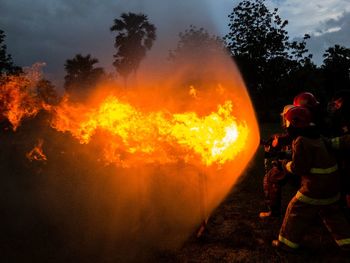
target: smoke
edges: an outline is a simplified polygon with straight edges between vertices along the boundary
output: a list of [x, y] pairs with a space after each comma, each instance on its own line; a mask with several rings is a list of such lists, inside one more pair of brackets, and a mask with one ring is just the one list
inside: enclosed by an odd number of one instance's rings
[[[156, 63], [150, 68], [143, 68], [127, 90], [119, 88], [117, 94], [120, 99], [145, 112], [163, 111], [172, 114], [187, 112], [193, 112], [203, 117], [217, 110], [218, 105], [222, 105], [228, 100], [232, 101], [232, 113], [237, 122], [244, 122], [249, 129], [248, 139], [242, 139], [245, 147], [223, 164], [206, 164], [193, 155], [189, 154], [190, 150], [184, 155], [181, 146], [173, 146], [164, 150], [167, 156], [176, 156], [175, 160], [162, 162], [161, 156], [150, 163], [150, 158], [137, 152], [133, 154], [122, 145], [112, 150], [118, 155], [118, 162], [106, 165], [103, 156], [104, 146], [113, 144], [114, 137], [103, 130], [97, 130], [88, 144], [82, 145], [70, 136], [71, 143], [51, 138], [50, 141], [67, 148], [54, 151], [65, 153], [61, 155], [48, 152], [48, 161], [57, 165], [56, 167], [47, 167], [50, 176], [44, 179], [43, 204], [50, 220], [56, 225], [63, 226], [64, 239], [68, 240], [72, 250], [94, 251], [98, 248], [103, 250], [96, 257], [116, 257], [121, 261], [146, 261], [157, 252], [164, 250], [176, 250], [186, 240], [222, 201], [242, 173], [256, 149], [259, 136], [253, 108], [239, 73], [227, 54], [222, 51], [213, 57], [205, 56], [206, 65], [202, 63], [203, 56], [164, 67]], [[103, 84], [92, 96], [91, 105], [98, 105], [100, 100], [113, 93], [110, 84]], [[196, 96], [189, 95], [190, 87], [196, 91]], [[152, 74], [156, 65], [160, 74]], [[67, 129], [68, 134], [74, 130]], [[120, 165], [120, 161], [127, 166]]]
[[[213, 52], [205, 48], [199, 52], [197, 47], [179, 60], [171, 62], [149, 55], [136, 77], [129, 82], [127, 90], [120, 82], [104, 81], [90, 94], [90, 98], [80, 105], [69, 101], [59, 105], [44, 108], [50, 113], [49, 117], [31, 127], [24, 124], [18, 128], [28, 152], [38, 137], [43, 138], [42, 150], [47, 157], [47, 162], [31, 162], [24, 165], [27, 169], [23, 173], [31, 176], [29, 182], [31, 189], [23, 188], [34, 205], [33, 213], [38, 213], [42, 223], [35, 235], [48, 231], [47, 241], [55, 252], [54, 259], [59, 262], [67, 259], [86, 262], [138, 262], [155, 260], [159, 251], [174, 250], [180, 247], [189, 236], [194, 233], [202, 221], [206, 220], [232, 188], [248, 164], [258, 145], [259, 133], [254, 111], [250, 99], [238, 70], [229, 56], [220, 46]], [[138, 152], [134, 144], [144, 145], [148, 141], [124, 141], [101, 125], [96, 125], [87, 144], [82, 142], [76, 135], [86, 136], [93, 121], [86, 122], [87, 118], [93, 117], [110, 95], [138, 110], [136, 116], [149, 116], [160, 112], [170, 120], [166, 127], [170, 124], [179, 129], [181, 136], [177, 137], [170, 133], [161, 136], [156, 132], [152, 146], [161, 145], [162, 155], [155, 156], [145, 151]], [[192, 18], [189, 6], [191, 2], [175, 3], [167, 9], [166, 4], [156, 1], [138, 2], [138, 6], [134, 1], [135, 9], [146, 12], [157, 5], [158, 21], [154, 21], [156, 25], [166, 21], [173, 26], [163, 27], [165, 37], [174, 33], [174, 29]], [[223, 142], [232, 138], [229, 127], [220, 132], [203, 124], [219, 122], [218, 116], [225, 117], [222, 106], [228, 101], [232, 120], [247, 128], [247, 134], [238, 134], [236, 147], [223, 162], [204, 162], [201, 153], [212, 154], [226, 154]], [[207, 148], [191, 146], [183, 140], [182, 132], [192, 133], [193, 143], [207, 144]], [[189, 10], [185, 16], [170, 15], [174, 6]], [[210, 138], [218, 134], [212, 145], [207, 142], [204, 135], [194, 132], [205, 129]], [[135, 124], [130, 134], [141, 135], [148, 132]], [[127, 124], [127, 118], [115, 125], [114, 119], [107, 115], [110, 124], [118, 128]], [[17, 226], [22, 229], [25, 224], [31, 221], [27, 215]], [[185, 115], [201, 121], [191, 123], [181, 119]], [[116, 143], [111, 154], [106, 156], [106, 149]], [[64, 122], [64, 129], [58, 129], [58, 121]], [[106, 162], [106, 158], [116, 156], [112, 161]], [[174, 116], [179, 117], [180, 121], [174, 121]], [[48, 250], [41, 253], [48, 255]], [[12, 193], [7, 192], [10, 199]], [[174, 138], [182, 139], [176, 142]]]

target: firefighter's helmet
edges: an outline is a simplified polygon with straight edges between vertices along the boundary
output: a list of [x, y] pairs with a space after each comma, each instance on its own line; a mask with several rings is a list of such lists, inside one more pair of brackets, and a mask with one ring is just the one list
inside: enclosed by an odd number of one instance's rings
[[291, 109], [295, 107], [295, 106], [291, 104], [292, 105], [288, 105], [284, 106], [283, 110], [280, 115], [281, 117], [282, 126], [285, 127], [286, 127], [286, 121], [285, 116], [287, 112]]
[[315, 96], [312, 93], [308, 92], [304, 92], [300, 93], [296, 96], [295, 97], [293, 103], [294, 106], [301, 106], [306, 107], [310, 109], [315, 107], [320, 104], [319, 103]]
[[280, 115], [283, 116], [289, 111], [287, 110], [291, 110], [290, 109], [295, 107], [295, 106], [291, 104], [289, 105], [284, 106], [283, 110]]
[[301, 106], [297, 106], [288, 110], [286, 114], [285, 115], [286, 123], [286, 127], [289, 128], [307, 128], [315, 125], [312, 121], [312, 115], [309, 109], [305, 107]]

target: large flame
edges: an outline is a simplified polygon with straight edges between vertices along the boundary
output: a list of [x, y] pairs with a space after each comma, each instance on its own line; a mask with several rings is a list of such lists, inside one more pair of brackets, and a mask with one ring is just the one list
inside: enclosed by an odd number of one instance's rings
[[82, 143], [89, 143], [93, 135], [99, 130], [105, 131], [112, 137], [107, 140], [114, 146], [105, 151], [105, 158], [107, 162], [126, 164], [120, 155], [121, 151], [139, 158], [133, 158], [133, 164], [136, 165], [136, 160], [151, 163], [156, 162], [163, 163], [173, 163], [181, 160], [188, 161], [198, 159], [207, 166], [214, 163], [221, 164], [234, 159], [236, 155], [244, 149], [249, 132], [246, 121], [237, 121], [232, 111], [232, 101], [228, 100], [222, 105], [218, 105], [217, 111], [205, 116], [200, 116], [195, 112], [189, 112], [173, 114], [167, 111], [143, 112], [129, 104], [121, 101], [116, 96], [109, 96], [96, 108], [87, 110], [83, 107], [70, 106], [65, 103], [55, 109], [56, 111], [53, 127], [60, 131], [68, 131]]

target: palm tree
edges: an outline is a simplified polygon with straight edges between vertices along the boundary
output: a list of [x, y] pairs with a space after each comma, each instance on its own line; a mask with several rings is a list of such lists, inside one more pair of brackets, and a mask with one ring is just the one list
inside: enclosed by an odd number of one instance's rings
[[99, 67], [94, 67], [95, 64], [98, 63], [98, 59], [92, 58], [90, 54], [83, 56], [81, 54], [77, 54], [73, 59], [68, 59], [64, 65], [66, 72], [64, 87], [69, 92], [75, 90], [87, 89], [95, 86], [97, 82], [101, 79], [104, 74], [104, 70]]
[[148, 22], [148, 18], [145, 14], [123, 13], [120, 19], [114, 19], [114, 23], [110, 30], [117, 32], [114, 45], [117, 51], [114, 56], [115, 60], [113, 64], [119, 74], [126, 80], [131, 73], [137, 74], [136, 73], [141, 61], [145, 56], [147, 50], [150, 50], [156, 37], [156, 27], [152, 24]]

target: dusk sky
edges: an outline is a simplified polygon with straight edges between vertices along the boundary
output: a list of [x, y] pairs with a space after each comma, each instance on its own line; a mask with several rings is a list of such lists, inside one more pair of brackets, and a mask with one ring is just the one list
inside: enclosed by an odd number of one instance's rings
[[[17, 65], [28, 66], [36, 62], [46, 62], [44, 71], [47, 77], [57, 83], [62, 83], [64, 72], [64, 62], [79, 53], [84, 55], [90, 54], [101, 62], [97, 65], [104, 67], [108, 72], [113, 71], [112, 65], [114, 50], [114, 33], [109, 31], [114, 19], [124, 12], [141, 12], [148, 15], [150, 22], [156, 25], [158, 38], [153, 48], [153, 53], [148, 54], [148, 58], [152, 57], [154, 50], [161, 51], [156, 54], [165, 58], [169, 49], [175, 48], [178, 38], [178, 33], [188, 28], [191, 24], [199, 27], [203, 27], [213, 34], [224, 36], [228, 31], [229, 15], [234, 7], [240, 1], [234, 0], [94, 0], [0, 0], [0, 29], [5, 31], [8, 50]], [[322, 54], [327, 47], [337, 44], [350, 47], [350, 0], [269, 0], [265, 2], [271, 9], [277, 7], [282, 18], [290, 21], [287, 29], [291, 39], [301, 37], [308, 32], [312, 37], [308, 43], [308, 48], [314, 56], [314, 63], [322, 64]]]

